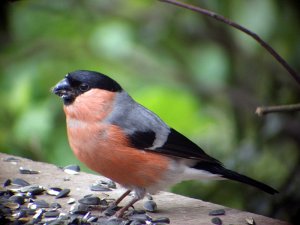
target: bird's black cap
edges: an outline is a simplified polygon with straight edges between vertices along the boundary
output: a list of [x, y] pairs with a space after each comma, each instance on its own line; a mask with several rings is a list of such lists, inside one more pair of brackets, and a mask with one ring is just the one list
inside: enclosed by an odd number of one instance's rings
[[79, 86], [80, 84], [84, 84], [88, 85], [90, 89], [93, 88], [103, 89], [109, 91], [113, 92], [117, 92], [122, 91], [122, 89], [120, 85], [115, 81], [109, 77], [101, 73], [93, 71], [83, 70], [76, 70], [78, 71], [71, 72], [66, 75], [66, 77], [73, 87], [74, 86]]
[[78, 70], [67, 74], [63, 80], [62, 80], [52, 89], [53, 93], [59, 96], [63, 99], [65, 105], [72, 104], [76, 98], [78, 96], [92, 89], [99, 89], [106, 90], [112, 92], [121, 92], [122, 90], [121, 86], [115, 81], [109, 77], [105, 75], [98, 72], [85, 70]]

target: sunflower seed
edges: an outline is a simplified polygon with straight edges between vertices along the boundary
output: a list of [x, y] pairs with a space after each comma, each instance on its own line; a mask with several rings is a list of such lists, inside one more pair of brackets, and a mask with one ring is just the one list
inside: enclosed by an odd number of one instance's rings
[[215, 217], [211, 219], [211, 222], [214, 224], [218, 225], [222, 225], [222, 221], [219, 217]]
[[251, 225], [255, 225], [255, 221], [254, 221], [253, 217], [249, 217], [245, 218], [245, 219], [247, 223], [247, 224]]
[[42, 216], [44, 212], [44, 210], [43, 209], [39, 209], [35, 212], [37, 213], [33, 216], [33, 219], [40, 219]]
[[128, 219], [134, 221], [144, 222], [147, 221], [151, 221], [152, 219], [149, 215], [145, 214], [136, 214], [129, 216]]
[[23, 174], [38, 174], [39, 172], [40, 171], [36, 171], [29, 169], [25, 169], [27, 168], [20, 167], [19, 170], [20, 173]]
[[32, 195], [36, 195], [40, 194], [45, 191], [44, 187], [43, 187], [39, 185], [27, 185], [29, 186], [22, 187], [20, 190], [20, 192], [24, 193], [28, 192], [32, 194]]
[[23, 179], [19, 178], [17, 178], [13, 180], [12, 183], [12, 184], [23, 187], [23, 186], [27, 186], [31, 184], [29, 183]]
[[113, 216], [120, 208], [120, 207], [113, 205], [110, 206], [106, 209], [103, 211], [103, 214], [107, 216]]
[[73, 214], [86, 215], [89, 211], [89, 207], [88, 205], [80, 204], [76, 204], [72, 206], [70, 210], [70, 213]]
[[90, 186], [90, 190], [93, 191], [111, 191], [111, 189], [107, 187], [106, 187], [103, 185], [98, 183], [96, 184], [92, 184], [92, 186]]
[[100, 205], [101, 201], [99, 197], [94, 196], [90, 196], [90, 197], [83, 198], [78, 200], [79, 203], [87, 205]]
[[67, 203], [69, 204], [73, 204], [77, 201], [73, 198], [70, 198]]
[[48, 189], [47, 189], [46, 193], [49, 195], [53, 196], [57, 196], [62, 190], [61, 188], [56, 187], [52, 187]]
[[17, 203], [20, 205], [24, 204], [25, 200], [26, 199], [22, 196], [15, 195], [11, 196], [8, 200], [12, 202]]
[[44, 200], [38, 200], [36, 201], [28, 204], [28, 208], [33, 209], [49, 208], [50, 207], [49, 203], [48, 203]]
[[17, 158], [13, 157], [8, 157], [4, 159], [3, 160], [3, 161], [8, 162], [14, 162], [21, 161]]
[[50, 209], [51, 208], [57, 209], [63, 207], [58, 203], [51, 203], [50, 205]]
[[170, 219], [166, 217], [161, 217], [159, 218], [158, 218], [152, 221], [154, 224], [160, 223], [165, 224], [170, 224]]
[[98, 218], [94, 216], [92, 216], [88, 218], [87, 221], [88, 222], [97, 222], [98, 220]]
[[60, 211], [55, 211], [57, 210], [53, 211], [48, 211], [44, 213], [44, 217], [48, 217], [46, 218], [53, 217], [58, 217], [60, 213], [58, 212]]
[[151, 200], [147, 201], [146, 201], [143, 206], [143, 208], [147, 211], [151, 212], [155, 212], [157, 209], [157, 205], [155, 201]]
[[71, 175], [75, 175], [79, 173], [80, 171], [80, 167], [77, 165], [70, 165], [66, 166], [63, 168], [64, 172]]
[[70, 189], [64, 189], [58, 193], [55, 198], [56, 198], [56, 199], [65, 197], [70, 193]]
[[209, 212], [210, 217], [211, 216], [214, 216], [225, 215], [225, 210], [223, 209], [216, 209], [218, 210], [213, 210]]
[[11, 184], [11, 180], [10, 179], [6, 179], [3, 183], [3, 187], [6, 187], [10, 185]]
[[3, 204], [4, 206], [10, 209], [14, 209], [12, 210], [19, 209], [20, 208], [20, 204], [13, 202], [7, 202]]

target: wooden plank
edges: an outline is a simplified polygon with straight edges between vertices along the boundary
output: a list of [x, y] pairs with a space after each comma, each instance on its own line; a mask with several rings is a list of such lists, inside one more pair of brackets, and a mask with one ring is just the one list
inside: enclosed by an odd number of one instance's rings
[[[80, 172], [79, 175], [70, 175], [65, 173], [59, 168], [57, 166], [41, 162], [37, 162], [23, 158], [0, 153], [0, 183], [2, 184], [6, 179], [23, 178], [31, 184], [38, 184], [47, 187], [58, 187], [72, 189], [68, 198], [56, 199], [52, 196], [42, 195], [38, 198], [45, 199], [48, 203], [57, 202], [64, 206], [62, 210], [67, 211], [70, 209], [70, 205], [67, 204], [67, 200], [71, 197], [77, 200], [88, 194], [99, 194], [99, 192], [92, 192], [89, 187], [97, 181], [106, 178], [99, 176]], [[149, 213], [153, 218], [166, 217], [171, 219], [171, 224], [177, 225], [207, 225], [212, 224], [211, 220], [213, 217], [208, 215], [210, 211], [218, 209], [225, 209], [226, 214], [220, 217], [224, 224], [247, 224], [245, 218], [253, 218], [256, 224], [257, 225], [272, 225], [276, 224], [281, 225], [288, 225], [288, 223], [286, 222], [247, 212], [237, 210], [211, 203], [166, 192], [161, 192], [153, 196], [158, 206], [158, 212], [154, 213]], [[118, 188], [106, 193], [112, 198], [116, 198], [122, 194], [125, 190], [118, 186]], [[23, 167], [41, 172], [38, 174], [20, 174], [19, 167]], [[15, 162], [8, 162], [4, 161], [9, 157], [13, 157], [19, 160]], [[136, 209], [142, 209], [143, 201], [138, 202], [135, 206]], [[128, 196], [121, 204], [131, 199]]]

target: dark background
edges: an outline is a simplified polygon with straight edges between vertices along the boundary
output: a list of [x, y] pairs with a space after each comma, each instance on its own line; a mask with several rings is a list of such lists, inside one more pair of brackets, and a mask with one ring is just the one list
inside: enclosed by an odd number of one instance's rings
[[[1, 1], [0, 24], [0, 75], [0, 151], [60, 165], [79, 163], [74, 157], [68, 145], [61, 101], [50, 92], [50, 88], [68, 72], [79, 69], [95, 70], [106, 74], [117, 80], [135, 99], [155, 112], [171, 126], [187, 136], [213, 156], [221, 160], [229, 168], [240, 172], [262, 181], [278, 189], [281, 193], [275, 196], [270, 196], [254, 188], [228, 181], [199, 182], [195, 181], [181, 183], [172, 188], [173, 192], [228, 206], [290, 221], [296, 223], [300, 210], [299, 152], [300, 146], [300, 128], [299, 113], [271, 114], [260, 118], [254, 113], [257, 106], [268, 105], [290, 104], [299, 102], [300, 96], [299, 86], [275, 60], [257, 43], [244, 34], [214, 20], [195, 13], [153, 0], [63, 0], [24, 0], [11, 2]], [[300, 8], [299, 1], [254, 0], [206, 1], [187, 1], [219, 13], [241, 24], [257, 33], [280, 53], [296, 71], [300, 71]]]

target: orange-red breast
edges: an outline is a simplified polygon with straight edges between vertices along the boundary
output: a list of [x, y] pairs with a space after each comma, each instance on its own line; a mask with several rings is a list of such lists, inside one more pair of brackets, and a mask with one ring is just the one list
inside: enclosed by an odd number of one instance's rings
[[131, 202], [116, 213], [119, 217], [133, 204], [144, 197], [147, 192], [152, 193], [185, 180], [204, 179], [228, 179], [241, 182], [258, 188], [270, 194], [278, 193], [276, 190], [267, 185], [248, 177], [227, 169], [217, 160], [205, 153], [200, 147], [162, 121], [157, 115], [136, 102], [127, 93], [117, 82], [107, 76], [97, 72], [82, 70], [69, 73], [53, 88], [53, 92], [63, 99], [64, 109], [66, 116], [68, 138], [71, 147], [77, 158], [93, 170], [117, 182], [128, 189], [115, 203], [119, 203], [130, 191], [134, 191], [134, 197]]

